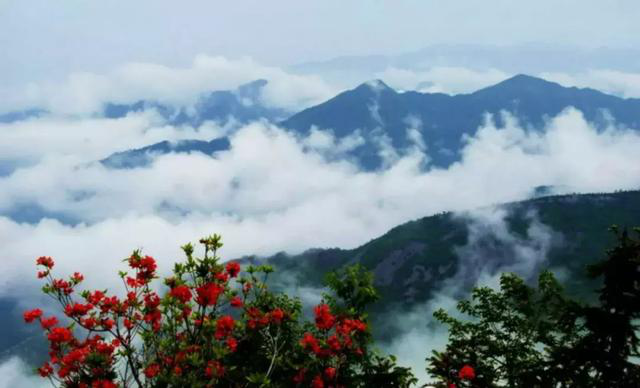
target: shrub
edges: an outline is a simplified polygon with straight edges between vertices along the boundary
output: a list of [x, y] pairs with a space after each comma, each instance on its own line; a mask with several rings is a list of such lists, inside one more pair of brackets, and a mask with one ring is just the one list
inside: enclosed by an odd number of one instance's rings
[[315, 308], [313, 321], [304, 320], [301, 302], [283, 293], [272, 293], [267, 286], [267, 277], [274, 270], [269, 266], [249, 266], [243, 269], [238, 262], [221, 263], [217, 253], [222, 244], [220, 236], [215, 235], [199, 240], [204, 247], [204, 257], [196, 257], [192, 244], [183, 245], [186, 261], [175, 264], [172, 276], [164, 279], [164, 287], [157, 285], [157, 265], [153, 258], [135, 250], [125, 261], [130, 270], [118, 273], [123, 281], [124, 292], [120, 297], [105, 290], [76, 290], [85, 277], [78, 272], [66, 279], [54, 278], [52, 270], [55, 262], [49, 257], [38, 258], [38, 277], [47, 280], [42, 291], [59, 301], [69, 324], [63, 326], [57, 317], [45, 317], [40, 309], [25, 312], [25, 322], [39, 321], [50, 344], [50, 360], [38, 369], [40, 375], [63, 387], [289, 387], [293, 386], [330, 387], [361, 387], [368, 386], [407, 387], [416, 381], [408, 369], [397, 366], [393, 357], [382, 356], [372, 349], [372, 338], [365, 310], [377, 297], [370, 275], [357, 265], [328, 275], [330, 291]]

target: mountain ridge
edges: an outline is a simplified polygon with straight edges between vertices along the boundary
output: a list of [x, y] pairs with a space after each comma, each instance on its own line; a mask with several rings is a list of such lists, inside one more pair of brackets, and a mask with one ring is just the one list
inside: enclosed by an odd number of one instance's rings
[[510, 112], [525, 126], [541, 131], [549, 118], [557, 115], [570, 106], [580, 110], [588, 121], [601, 128], [609, 124], [612, 116], [617, 123], [633, 129], [640, 129], [640, 99], [625, 99], [600, 92], [594, 89], [567, 88], [559, 84], [534, 77], [520, 74], [494, 85], [466, 94], [421, 93], [414, 91], [399, 93], [380, 81], [367, 82], [337, 95], [323, 103], [297, 113], [280, 123], [284, 128], [302, 134], [308, 134], [312, 128], [332, 130], [336, 137], [343, 138], [359, 130], [365, 138], [365, 145], [352, 152], [366, 170], [375, 170], [384, 164], [376, 147], [377, 139], [381, 134], [389, 137], [394, 147], [399, 150], [409, 149], [413, 144], [406, 134], [411, 119], [418, 125], [433, 166], [446, 167], [460, 160], [460, 151], [464, 145], [463, 136], [473, 136], [484, 122], [486, 114], [491, 114], [498, 128], [505, 125], [501, 112]]

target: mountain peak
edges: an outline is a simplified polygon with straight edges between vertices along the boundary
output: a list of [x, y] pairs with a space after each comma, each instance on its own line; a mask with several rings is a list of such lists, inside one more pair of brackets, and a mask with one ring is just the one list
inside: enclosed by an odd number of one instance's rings
[[556, 83], [532, 76], [524, 74], [518, 74], [494, 85], [484, 88], [472, 93], [472, 95], [482, 95], [495, 93], [513, 95], [520, 95], [523, 93], [531, 93], [538, 94], [543, 93], [556, 92], [564, 87]]
[[356, 88], [356, 90], [361, 90], [366, 88], [367, 89], [376, 93], [379, 93], [385, 91], [395, 91], [380, 79], [374, 79], [372, 80], [367, 81]]
[[539, 87], [560, 86], [556, 83], [540, 78], [524, 74], [518, 74], [501, 82], [493, 86], [496, 87], [520, 87]]
[[264, 79], [258, 79], [248, 83], [238, 86], [235, 93], [242, 98], [249, 98], [255, 100], [258, 98], [262, 90], [268, 83], [268, 81]]

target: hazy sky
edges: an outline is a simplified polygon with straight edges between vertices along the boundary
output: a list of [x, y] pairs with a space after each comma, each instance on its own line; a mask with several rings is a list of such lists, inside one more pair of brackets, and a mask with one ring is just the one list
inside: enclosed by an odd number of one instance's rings
[[[146, 146], [163, 140], [210, 139], [227, 133], [214, 122], [198, 128], [171, 126], [152, 111], [135, 113], [116, 120], [100, 116], [104, 102], [132, 103], [140, 99], [187, 105], [206, 91], [229, 89], [263, 77], [270, 82], [261, 95], [265, 104], [294, 111], [328, 99], [344, 88], [322, 74], [294, 72], [287, 65], [348, 55], [399, 54], [435, 45], [526, 46], [524, 51], [513, 50], [500, 67], [489, 60], [483, 68], [474, 68], [480, 60], [473, 50], [464, 49], [465, 63], [431, 63], [415, 68], [387, 64], [353, 75], [356, 80], [378, 78], [407, 91], [428, 81], [428, 92], [464, 93], [493, 84], [521, 71], [511, 58], [547, 65], [552, 59], [529, 49], [528, 45], [556, 48], [579, 65], [574, 72], [551, 66], [531, 73], [572, 86], [588, 86], [627, 97], [640, 97], [640, 56], [624, 49], [616, 60], [631, 67], [582, 59], [571, 49], [604, 47], [628, 49], [640, 48], [640, 0], [71, 0], [0, 0], [0, 113], [37, 106], [49, 110], [50, 116], [0, 124], [0, 162], [16, 168], [0, 179], [0, 297], [18, 295], [21, 302], [32, 302], [36, 291], [33, 257], [53, 255], [62, 273], [77, 271], [101, 275], [88, 277], [88, 286], [107, 287], [120, 281], [112, 272], [131, 249], [139, 247], [157, 258], [164, 274], [179, 255], [179, 245], [215, 231], [225, 235], [225, 259], [247, 254], [270, 255], [280, 251], [299, 252], [312, 247], [355, 247], [406, 221], [448, 210], [461, 210], [528, 198], [534, 187], [549, 186], [576, 192], [601, 192], [640, 187], [640, 133], [613, 126], [607, 131], [596, 131], [577, 110], [566, 110], [551, 120], [539, 135], [521, 128], [514, 118], [505, 117], [506, 128], [498, 130], [490, 121], [465, 141], [461, 162], [444, 169], [421, 170], [429, 155], [419, 142], [405, 154], [388, 153], [395, 159], [388, 169], [375, 173], [362, 171], [341, 153], [359, 143], [337, 140], [330, 130], [300, 137], [261, 121], [242, 127], [231, 135], [232, 149], [212, 158], [199, 153], [160, 155], [149, 168], [111, 170], [95, 162], [115, 152]], [[0, 363], [0, 386], [35, 386], [30, 372], [15, 359]], [[52, 216], [37, 223], [22, 223], [1, 214], [16, 214], [31, 207]], [[422, 344], [415, 354], [421, 371], [424, 363], [424, 345], [411, 331], [411, 344]], [[77, 225], [61, 223], [56, 214], [80, 221]], [[412, 355], [409, 343], [402, 342], [404, 360]], [[407, 129], [407, 136], [420, 129], [418, 124]], [[610, 58], [603, 50], [597, 57]]]
[[547, 0], [525, 1], [501, 0], [347, 0], [300, 1], [296, 0], [243, 0], [233, 1], [197, 0], [180, 2], [173, 0], [98, 1], [86, 0], [0, 0], [0, 86], [61, 77], [71, 72], [86, 71], [102, 72], [124, 62], [147, 61], [173, 65], [188, 64], [197, 53], [233, 57], [250, 56], [264, 64], [284, 65], [345, 55], [364, 54], [391, 54], [414, 50], [434, 44], [486, 44], [505, 45], [530, 43], [590, 47], [631, 47], [640, 45], [640, 28], [636, 22], [640, 12], [640, 2], [633, 0]]

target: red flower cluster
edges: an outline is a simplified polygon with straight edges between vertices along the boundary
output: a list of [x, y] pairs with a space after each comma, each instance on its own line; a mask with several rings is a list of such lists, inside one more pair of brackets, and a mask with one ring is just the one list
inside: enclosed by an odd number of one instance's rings
[[160, 372], [160, 367], [158, 364], [154, 363], [146, 367], [144, 371], [145, 376], [150, 379], [157, 376]]
[[316, 326], [322, 330], [330, 330], [333, 326], [335, 322], [335, 317], [331, 314], [329, 306], [326, 304], [320, 304], [314, 308]]
[[179, 285], [179, 286], [172, 288], [170, 292], [170, 295], [178, 300], [183, 303], [187, 303], [191, 300], [192, 296], [190, 289], [187, 286], [183, 285]]
[[215, 338], [220, 340], [228, 337], [232, 332], [234, 328], [235, 322], [232, 316], [227, 315], [222, 317], [221, 317], [216, 321], [216, 325]]
[[34, 309], [24, 313], [23, 315], [25, 322], [30, 323], [37, 319], [41, 317], [43, 313], [41, 309]]
[[[316, 336], [310, 332], [306, 332], [300, 342], [301, 347], [310, 352], [321, 359], [326, 359], [334, 365], [327, 366], [322, 373], [314, 376], [310, 383], [312, 387], [338, 387], [333, 381], [338, 374], [340, 361], [345, 353], [351, 353], [359, 356], [363, 355], [361, 339], [358, 335], [367, 331], [367, 325], [359, 319], [347, 317], [341, 317], [333, 314], [329, 305], [323, 303], [314, 308], [315, 320], [315, 325], [319, 332]], [[300, 384], [304, 381], [306, 370], [301, 368], [294, 377], [294, 383]]]
[[312, 333], [306, 332], [300, 342], [301, 346], [306, 349], [308, 349], [317, 354], [321, 354], [321, 347], [320, 347], [318, 339], [315, 338]]
[[464, 365], [460, 370], [458, 374], [458, 377], [462, 380], [471, 380], [475, 379], [475, 372], [474, 368], [469, 365]]
[[280, 324], [284, 318], [285, 314], [283, 310], [279, 308], [277, 308], [267, 314], [269, 315], [270, 321], [276, 324]]
[[217, 305], [219, 296], [223, 293], [224, 287], [214, 283], [208, 283], [202, 286], [201, 286], [196, 289], [197, 295], [196, 301], [199, 305], [204, 306], [212, 306]]
[[243, 306], [244, 304], [243, 299], [237, 296], [234, 296], [230, 301], [230, 305], [233, 307], [239, 308]]
[[[476, 376], [475, 371], [473, 367], [469, 365], [464, 365], [458, 372], [458, 378], [462, 381], [467, 380], [471, 380], [475, 379]], [[454, 383], [449, 383], [447, 388], [455, 388], [458, 386]]]
[[255, 307], [248, 307], [245, 311], [247, 318], [247, 327], [250, 329], [258, 329], [266, 326], [270, 324], [280, 325], [286, 317], [284, 310], [277, 308], [269, 312], [264, 312]]
[[64, 280], [60, 279], [56, 279], [52, 281], [52, 288], [58, 292], [59, 293], [66, 295], [70, 295], [73, 291], [73, 285], [70, 283]]
[[83, 281], [84, 280], [84, 276], [80, 273], [79, 272], [75, 272], [72, 276], [72, 281], [77, 284]]
[[41, 324], [42, 328], [46, 330], [58, 325], [59, 321], [58, 320], [55, 316], [53, 316], [49, 318], [42, 318], [40, 322], [41, 322]]
[[136, 252], [129, 258], [129, 266], [132, 268], [137, 270], [136, 280], [140, 286], [146, 284], [155, 277], [155, 272], [157, 268], [156, 261], [152, 257], [148, 256], [142, 257]]
[[65, 306], [65, 314], [70, 317], [81, 317], [85, 315], [95, 307], [91, 303], [87, 304], [75, 303], [73, 305], [69, 304]]
[[237, 277], [241, 269], [240, 265], [238, 263], [234, 262], [228, 262], [225, 268], [230, 277], [234, 278]]
[[69, 342], [73, 340], [73, 336], [71, 332], [68, 328], [62, 327], [53, 327], [49, 332], [47, 337], [50, 342], [54, 344], [58, 344], [65, 343]]
[[[56, 298], [63, 304], [66, 320], [74, 323], [63, 327], [55, 316], [44, 318], [42, 310], [34, 309], [24, 313], [25, 322], [39, 321], [50, 344], [50, 360], [38, 369], [39, 375], [57, 380], [62, 386], [114, 388], [118, 386], [121, 366], [137, 381], [150, 386], [202, 382], [202, 386], [218, 386], [220, 379], [242, 379], [250, 374], [252, 365], [226, 364], [235, 360], [246, 359], [260, 352], [267, 362], [279, 364], [277, 374], [304, 386], [342, 388], [339, 380], [346, 375], [345, 362], [359, 358], [367, 344], [367, 325], [357, 317], [333, 312], [327, 303], [314, 307], [314, 325], [299, 339], [299, 308], [286, 297], [281, 298], [266, 291], [266, 285], [254, 275], [255, 270], [247, 270], [246, 277], [237, 261], [219, 265], [217, 258], [196, 259], [191, 257], [192, 246], [183, 247], [190, 261], [176, 266], [173, 277], [166, 279], [167, 292], [159, 295], [151, 289], [150, 283], [156, 276], [156, 261], [135, 251], [126, 261], [135, 274], [120, 273], [126, 287], [123, 298], [96, 289], [79, 292], [84, 301], [78, 299], [75, 289], [85, 278], [76, 272], [66, 280], [52, 278], [49, 273], [54, 264], [50, 257], [38, 257], [37, 264], [44, 267], [41, 278], [46, 278], [45, 292]], [[285, 351], [294, 351], [305, 356], [280, 362]], [[215, 245], [215, 239], [206, 239], [207, 249]], [[284, 338], [291, 348], [282, 350]], [[268, 269], [257, 269], [267, 274]], [[305, 351], [300, 353], [299, 343]]]
[[36, 261], [37, 265], [41, 265], [49, 269], [52, 269], [54, 265], [54, 262], [51, 257], [47, 257], [43, 256], [41, 257], [39, 257]]
[[205, 370], [205, 375], [210, 378], [215, 377], [223, 377], [225, 372], [225, 370], [221, 363], [217, 361], [210, 361], [207, 365], [206, 369]]

